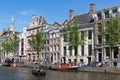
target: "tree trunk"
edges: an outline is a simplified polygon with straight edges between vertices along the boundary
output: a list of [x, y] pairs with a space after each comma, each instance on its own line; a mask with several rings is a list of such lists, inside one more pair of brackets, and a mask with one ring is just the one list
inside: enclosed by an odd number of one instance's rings
[[75, 47], [75, 48], [76, 60], [75, 65], [77, 65], [78, 57], [78, 46]]
[[114, 62], [113, 58], [114, 60], [113, 52], [113, 47], [110, 47], [110, 55], [111, 67], [112, 67], [115, 65], [113, 64]]
[[39, 57], [39, 52], [37, 52], [37, 63], [40, 64]]

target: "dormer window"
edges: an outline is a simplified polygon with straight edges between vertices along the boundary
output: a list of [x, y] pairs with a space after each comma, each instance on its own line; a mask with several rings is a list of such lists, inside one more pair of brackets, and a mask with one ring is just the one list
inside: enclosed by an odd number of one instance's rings
[[34, 25], [34, 22], [33, 23]]
[[117, 9], [114, 9], [113, 12], [113, 17], [116, 17], [117, 15]]
[[102, 19], [101, 18], [101, 13], [98, 13], [97, 16], [98, 16], [98, 20]]
[[105, 18], [109, 18], [109, 11], [106, 11], [105, 14]]

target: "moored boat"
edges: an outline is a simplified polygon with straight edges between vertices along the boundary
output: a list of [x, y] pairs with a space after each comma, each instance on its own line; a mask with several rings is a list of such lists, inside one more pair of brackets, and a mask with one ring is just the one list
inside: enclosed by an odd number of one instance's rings
[[12, 65], [9, 63], [3, 63], [2, 66], [5, 66], [10, 67]]
[[39, 75], [43, 76], [47, 74], [46, 73], [45, 71], [39, 71], [39, 72], [35, 70], [32, 70], [32, 74], [35, 75]]
[[51, 70], [62, 71], [78, 71], [78, 66], [73, 66], [65, 64], [61, 64], [57, 67], [51, 67]]
[[78, 67], [73, 67], [69, 68], [70, 67], [66, 68], [51, 68], [51, 70], [60, 71], [78, 71]]

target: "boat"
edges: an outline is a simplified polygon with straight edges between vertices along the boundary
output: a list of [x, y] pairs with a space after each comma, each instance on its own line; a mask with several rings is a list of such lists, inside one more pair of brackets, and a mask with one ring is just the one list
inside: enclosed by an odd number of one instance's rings
[[63, 64], [57, 67], [51, 67], [51, 70], [60, 71], [78, 71], [78, 66], [69, 66], [65, 64]]
[[78, 67], [73, 67], [69, 68], [51, 68], [51, 70], [60, 71], [78, 71]]
[[3, 63], [2, 66], [10, 67], [12, 65], [9, 63]]
[[45, 71], [41, 71], [37, 72], [36, 70], [32, 70], [32, 74], [34, 75], [38, 75], [45, 76], [46, 74], [46, 72]]
[[46, 70], [48, 70], [52, 67], [49, 65], [39, 65], [39, 68]]

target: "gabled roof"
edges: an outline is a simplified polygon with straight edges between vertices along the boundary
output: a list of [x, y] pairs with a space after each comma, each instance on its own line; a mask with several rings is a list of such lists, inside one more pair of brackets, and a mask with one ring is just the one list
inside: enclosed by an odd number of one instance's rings
[[51, 25], [56, 26], [61, 26], [61, 24], [57, 22], [55, 22]]
[[85, 14], [78, 15], [78, 21], [89, 23], [93, 22], [92, 14], [91, 16], [89, 13], [85, 13]]
[[64, 20], [66, 21], [62, 22], [62, 26], [63, 25], [67, 24], [68, 20]]
[[45, 24], [48, 24], [44, 17], [42, 16], [38, 17], [37, 16], [37, 20], [38, 24], [43, 24], [41, 25]]
[[6, 34], [11, 34], [15, 33], [20, 34], [20, 32], [8, 31], [4, 31], [1, 36], [8, 35]]
[[48, 24], [44, 17], [42, 16], [37, 16], [33, 15], [31, 20], [30, 25], [31, 26], [41, 25]]

